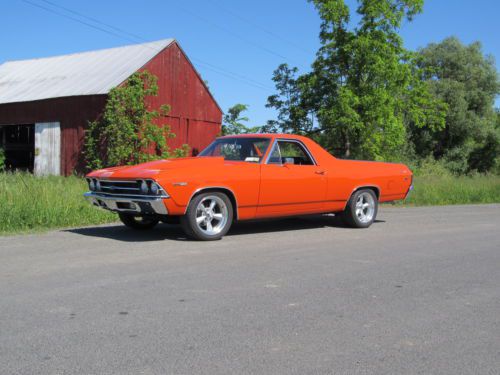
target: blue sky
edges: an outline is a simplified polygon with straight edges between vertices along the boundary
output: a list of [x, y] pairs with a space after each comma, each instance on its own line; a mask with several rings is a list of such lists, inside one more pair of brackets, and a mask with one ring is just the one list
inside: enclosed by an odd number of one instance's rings
[[[172, 37], [178, 40], [210, 87], [216, 99], [224, 110], [236, 103], [244, 103], [250, 106], [248, 114], [252, 126], [261, 125], [274, 116], [273, 111], [265, 108], [266, 98], [274, 92], [272, 72], [283, 61], [307, 71], [318, 47], [319, 19], [312, 5], [305, 0], [142, 0], [103, 1], [99, 0], [72, 1], [64, 0], [0, 0], [0, 22], [3, 30], [0, 34], [0, 61], [35, 58], [124, 45], [143, 40], [149, 41]], [[453, 35], [468, 43], [478, 40], [482, 42], [484, 51], [500, 61], [500, 44], [498, 40], [498, 15], [500, 11], [500, 2], [495, 0], [477, 0], [473, 2], [466, 0], [427, 0], [423, 14], [401, 28], [401, 33], [408, 48], [414, 49]], [[100, 24], [54, 6], [50, 2], [102, 22]], [[67, 18], [63, 14], [108, 31], [102, 31]], [[353, 11], [357, 2], [348, 0]], [[110, 25], [120, 30], [106, 28], [102, 23]], [[39, 7], [51, 9], [59, 14], [52, 13]]]

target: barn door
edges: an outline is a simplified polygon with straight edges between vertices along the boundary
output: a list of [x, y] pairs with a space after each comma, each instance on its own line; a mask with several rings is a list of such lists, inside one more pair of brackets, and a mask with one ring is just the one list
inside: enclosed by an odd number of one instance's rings
[[35, 148], [34, 171], [35, 175], [60, 175], [60, 153], [61, 155], [60, 125], [57, 121], [50, 123], [35, 123]]

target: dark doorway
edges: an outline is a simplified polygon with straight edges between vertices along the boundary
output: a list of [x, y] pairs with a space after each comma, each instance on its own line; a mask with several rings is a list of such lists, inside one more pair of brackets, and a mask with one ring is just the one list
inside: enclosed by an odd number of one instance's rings
[[11, 171], [18, 170], [33, 172], [34, 166], [34, 151], [35, 149], [34, 124], [25, 124], [23, 125], [0, 125], [0, 147], [4, 150], [6, 159], [5, 164], [6, 169]]

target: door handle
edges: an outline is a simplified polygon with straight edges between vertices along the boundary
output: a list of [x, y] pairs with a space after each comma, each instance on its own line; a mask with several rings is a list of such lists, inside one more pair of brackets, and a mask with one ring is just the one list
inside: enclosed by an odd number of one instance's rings
[[315, 173], [319, 175], [324, 175], [326, 172], [323, 170], [316, 170]]

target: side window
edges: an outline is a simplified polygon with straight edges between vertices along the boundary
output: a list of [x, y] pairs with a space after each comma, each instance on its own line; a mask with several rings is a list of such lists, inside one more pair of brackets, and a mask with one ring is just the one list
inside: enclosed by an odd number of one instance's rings
[[302, 145], [297, 142], [285, 141], [278, 141], [275, 148], [273, 149], [268, 162], [270, 164], [283, 164], [306, 165], [314, 165], [313, 161]]
[[271, 154], [268, 161], [268, 164], [282, 164], [280, 150], [279, 144], [277, 142], [271, 152]]

